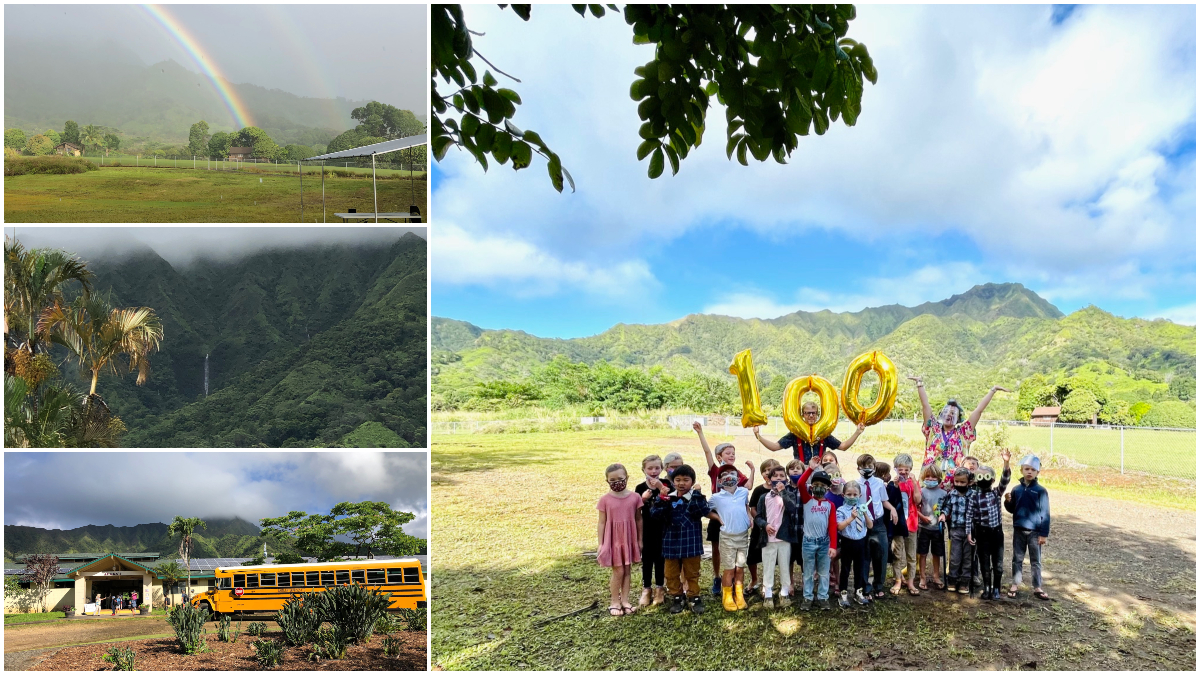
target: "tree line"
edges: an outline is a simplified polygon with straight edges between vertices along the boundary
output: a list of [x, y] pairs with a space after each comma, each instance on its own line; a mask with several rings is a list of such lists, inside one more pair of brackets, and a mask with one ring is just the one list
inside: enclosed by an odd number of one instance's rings
[[30, 156], [41, 156], [51, 154], [57, 146], [63, 143], [72, 143], [86, 152], [89, 149], [106, 153], [118, 150], [122, 144], [114, 129], [90, 124], [81, 128], [74, 120], [67, 120], [61, 133], [49, 128], [41, 133], [27, 135], [24, 130], [16, 128], [6, 129], [4, 135], [4, 145], [7, 153], [10, 149], [14, 152]]

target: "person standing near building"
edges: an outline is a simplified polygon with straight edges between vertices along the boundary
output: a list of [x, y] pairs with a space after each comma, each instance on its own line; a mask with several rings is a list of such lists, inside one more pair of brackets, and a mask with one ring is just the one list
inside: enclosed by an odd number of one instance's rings
[[136, 590], [131, 593], [131, 608], [132, 612], [136, 614], [138, 605], [138, 601], [139, 597]]

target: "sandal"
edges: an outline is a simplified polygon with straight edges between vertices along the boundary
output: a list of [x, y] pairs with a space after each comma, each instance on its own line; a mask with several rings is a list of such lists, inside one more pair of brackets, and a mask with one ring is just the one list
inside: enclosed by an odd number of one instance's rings
[[1048, 601], [1052, 599], [1043, 591], [1039, 589], [1033, 592], [1034, 597], [1044, 601]]
[[629, 605], [623, 605], [622, 610], [624, 615], [631, 615], [635, 614], [637, 610], [633, 606]]
[[884, 591], [881, 590], [876, 593], [874, 597], [877, 599], [885, 599], [887, 594]]
[[897, 596], [901, 594], [902, 591], [900, 586], [895, 586], [890, 589], [890, 593]]
[[945, 583], [940, 580], [935, 580], [931, 582], [937, 590], [945, 590]]
[[920, 590], [928, 590], [928, 582], [924, 578], [919, 581], [917, 585]]
[[910, 596], [918, 596], [920, 595], [920, 591], [914, 588], [909, 587], [911, 588], [908, 588], [908, 592]]
[[616, 617], [623, 616], [624, 612], [622, 607], [613, 605], [608, 608], [611, 616]]
[[1014, 590], [1010, 590], [1006, 592], [1006, 597], [1011, 599], [1015, 599], [1018, 595], [1018, 591]]

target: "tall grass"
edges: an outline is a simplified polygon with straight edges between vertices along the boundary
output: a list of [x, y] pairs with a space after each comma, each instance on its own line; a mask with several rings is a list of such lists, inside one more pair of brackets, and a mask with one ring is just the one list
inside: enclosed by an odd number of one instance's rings
[[6, 157], [4, 161], [4, 176], [12, 176], [34, 174], [75, 174], [98, 170], [97, 165], [88, 160], [80, 158], [53, 155], [49, 156], [27, 157]]

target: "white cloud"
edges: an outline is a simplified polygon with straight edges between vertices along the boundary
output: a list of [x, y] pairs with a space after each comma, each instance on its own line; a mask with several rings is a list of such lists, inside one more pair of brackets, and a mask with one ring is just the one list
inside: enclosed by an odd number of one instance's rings
[[580, 291], [598, 297], [625, 298], [634, 297], [655, 290], [657, 283], [647, 264], [640, 260], [619, 261], [607, 266], [565, 261], [513, 235], [472, 235], [462, 228], [443, 219], [432, 231], [432, 277], [435, 282], [456, 285], [504, 286], [521, 296], [552, 295], [564, 290]]
[[1161, 310], [1150, 313], [1146, 318], [1155, 319], [1160, 318], [1168, 320], [1178, 324], [1196, 326], [1196, 304], [1192, 304], [1182, 305]]
[[[1195, 8], [1190, 6], [1085, 6], [1061, 26], [1051, 26], [1048, 6], [861, 6], [850, 35], [868, 45], [881, 75], [877, 86], [867, 85], [862, 116], [854, 129], [837, 124], [824, 137], [806, 136], [786, 167], [771, 162], [742, 167], [725, 159], [722, 109], [710, 109], [706, 142], [683, 162], [680, 175], [651, 181], [635, 157], [639, 119], [627, 93], [633, 69], [653, 56], [647, 48], [630, 44], [628, 26], [618, 17], [582, 19], [565, 7], [537, 6], [529, 23], [491, 7], [465, 7], [471, 27], [487, 33], [474, 43], [492, 62], [522, 78], [518, 126], [536, 129], [561, 156], [580, 186], [577, 194], [554, 194], [539, 163], [522, 173], [493, 166], [486, 177], [465, 153], [452, 152], [441, 165], [446, 175], [435, 195], [436, 209], [465, 231], [526, 242], [554, 268], [608, 271], [611, 262], [671, 241], [690, 230], [728, 222], [770, 234], [824, 227], [866, 239], [960, 232], [985, 253], [979, 269], [1009, 272], [1008, 279], [1044, 279], [1044, 286], [1065, 285], [1068, 277], [1096, 283], [1091, 298], [1137, 286], [1153, 294], [1166, 270], [1195, 266], [1195, 159], [1180, 160], [1169, 151], [1195, 128]], [[843, 304], [873, 302], [876, 292], [866, 287]], [[788, 308], [793, 302], [753, 306], [728, 296], [754, 312]], [[929, 252], [932, 260], [962, 259], [949, 250]], [[1117, 279], [1104, 270], [1131, 269]]]

